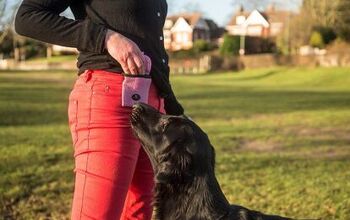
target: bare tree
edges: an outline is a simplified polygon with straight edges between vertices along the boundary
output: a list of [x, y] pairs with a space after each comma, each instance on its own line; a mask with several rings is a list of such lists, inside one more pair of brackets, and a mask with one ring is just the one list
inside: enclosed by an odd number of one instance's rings
[[199, 12], [203, 14], [204, 14], [204, 13], [199, 3], [197, 2], [190, 2], [186, 4], [185, 4], [183, 8], [183, 11], [190, 12]]
[[268, 5], [273, 4], [280, 8], [287, 8], [285, 7], [292, 8], [296, 8], [300, 5], [302, 0], [287, 0], [289, 1], [283, 0], [248, 0], [250, 1], [244, 0], [232, 0], [232, 5], [237, 6], [243, 6], [247, 9], [250, 10], [254, 9], [265, 10]]
[[0, 44], [2, 43], [5, 38], [5, 37], [8, 33], [6, 32], [8, 32], [6, 26], [3, 21], [5, 16], [6, 2], [7, 4], [6, 0], [0, 0], [0, 32], [1, 30], [0, 35]]
[[6, 0], [0, 0], [0, 30], [3, 29], [3, 20], [5, 16], [6, 2], [7, 4]]
[[249, 10], [256, 9], [262, 9], [262, 7], [265, 7], [269, 2], [269, 0], [252, 0], [248, 1], [244, 0], [232, 0], [232, 5], [236, 6], [242, 6], [247, 9]]
[[[323, 30], [332, 31], [338, 35], [338, 37], [342, 38], [350, 42], [350, 0], [303, 0], [301, 6], [300, 13], [291, 20], [289, 30], [294, 30], [289, 32], [290, 49], [294, 51], [300, 46], [308, 44], [313, 31], [318, 31]], [[286, 45], [285, 38], [287, 29], [280, 37], [279, 47], [283, 49]], [[326, 34], [322, 37], [325, 37], [325, 42], [331, 38]]]
[[336, 23], [338, 15], [338, 10], [337, 10], [339, 3], [340, 5], [341, 0], [331, 0], [333, 1], [325, 0], [304, 0], [302, 6], [302, 11], [304, 11], [308, 13], [309, 19], [312, 19], [313, 22], [319, 26], [330, 27], [334, 26]]
[[341, 38], [346, 39], [344, 40], [350, 41], [350, 0], [331, 0], [333, 1], [325, 0], [303, 0], [302, 11], [308, 14], [308, 21], [312, 23], [314, 27], [323, 27], [331, 29]]
[[12, 28], [10, 27], [14, 24], [13, 23], [15, 16], [16, 10], [18, 6], [19, 3], [15, 3], [12, 5], [8, 4], [11, 2], [7, 0], [0, 0], [0, 45], [4, 40], [7, 35], [8, 35]]
[[347, 41], [350, 42], [350, 2], [347, 0], [339, 0], [339, 4], [336, 11], [337, 11], [337, 19], [334, 26], [338, 36]]

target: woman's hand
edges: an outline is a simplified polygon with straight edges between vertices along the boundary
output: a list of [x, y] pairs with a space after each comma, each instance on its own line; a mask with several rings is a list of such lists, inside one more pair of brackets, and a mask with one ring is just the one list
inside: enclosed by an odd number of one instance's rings
[[134, 42], [120, 34], [111, 30], [108, 30], [105, 39], [105, 45], [109, 53], [121, 66], [125, 74], [126, 73], [135, 75], [138, 74], [145, 74], [145, 65], [143, 62], [143, 54], [139, 48]]

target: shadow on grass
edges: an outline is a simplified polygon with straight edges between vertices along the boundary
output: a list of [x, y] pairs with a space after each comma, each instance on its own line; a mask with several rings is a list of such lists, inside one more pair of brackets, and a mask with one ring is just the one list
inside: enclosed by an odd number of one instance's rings
[[[227, 89], [224, 92], [221, 87], [220, 91], [216, 89], [211, 90], [201, 91], [197, 93], [187, 94], [179, 96], [180, 101], [185, 101], [187, 106], [194, 110], [193, 116], [202, 117], [214, 116], [218, 118], [222, 117], [245, 116], [259, 114], [265, 114], [286, 113], [298, 111], [329, 110], [335, 109], [340, 110], [349, 108], [350, 98], [350, 92], [324, 92], [302, 91], [254, 91], [248, 90], [242, 91]], [[7, 106], [0, 106], [0, 125], [32, 125], [58, 123], [67, 121], [67, 110], [69, 89], [59, 88], [38, 88], [27, 90], [23, 89], [15, 89], [1, 93], [0, 96], [1, 100], [8, 102]]]
[[276, 74], [281, 73], [280, 71], [270, 71], [266, 73], [261, 75], [249, 77], [244, 77], [237, 79], [234, 80], [236, 81], [242, 81], [257, 80], [266, 78], [272, 76]]
[[244, 116], [265, 113], [263, 114], [286, 113], [298, 111], [329, 110], [335, 109], [340, 110], [349, 108], [350, 98], [350, 92], [335, 92], [301, 91], [255, 91], [249, 90], [241, 91], [231, 89], [221, 90], [214, 89], [205, 91], [205, 90], [196, 93], [181, 95], [180, 99], [197, 111], [193, 115], [200, 116], [213, 116], [218, 117], [223, 116], [227, 117], [234, 116]]
[[0, 101], [6, 101], [11, 104], [27, 104], [25, 103], [32, 104], [55, 104], [62, 103], [66, 101], [70, 90], [69, 88], [60, 88], [52, 86], [52, 87], [33, 88], [29, 89], [21, 87], [13, 88], [7, 88], [2, 90], [0, 94]]
[[42, 124], [45, 125], [55, 123], [67, 122], [67, 118], [68, 98], [70, 90], [70, 84], [65, 88], [59, 88], [56, 86], [52, 85], [52, 87], [48, 86], [44, 86], [43, 88], [30, 88], [29, 85], [27, 89], [22, 87], [16, 88], [17, 87], [1, 89], [0, 98], [0, 126], [38, 125]]

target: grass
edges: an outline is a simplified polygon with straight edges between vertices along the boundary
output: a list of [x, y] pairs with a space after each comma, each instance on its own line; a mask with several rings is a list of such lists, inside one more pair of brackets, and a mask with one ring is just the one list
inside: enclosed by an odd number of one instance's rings
[[49, 58], [43, 57], [34, 58], [27, 61], [28, 62], [34, 63], [36, 62], [40, 63], [45, 62], [52, 62], [56, 63], [68, 61], [75, 61], [77, 59], [77, 55], [57, 55]]
[[[318, 69], [296, 68], [273, 68], [268, 69], [251, 70], [238, 73], [222, 73], [193, 76], [172, 76], [172, 84], [187, 113], [208, 133], [217, 153], [217, 165], [216, 170], [219, 181], [230, 202], [266, 212], [301, 218], [313, 218], [350, 220], [350, 75], [347, 69], [341, 68]], [[68, 219], [73, 191], [73, 152], [67, 121], [67, 99], [74, 80], [75, 73], [54, 71], [52, 72], [0, 72], [0, 216], [6, 219]]]

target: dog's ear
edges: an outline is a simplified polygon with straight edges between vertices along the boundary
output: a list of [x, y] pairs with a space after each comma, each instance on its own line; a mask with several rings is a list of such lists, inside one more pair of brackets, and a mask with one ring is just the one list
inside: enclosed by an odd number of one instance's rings
[[215, 166], [215, 158], [216, 156], [214, 147], [211, 145], [210, 144], [211, 156], [211, 164], [213, 169]]
[[169, 183], [171, 179], [171, 175], [170, 164], [166, 163], [162, 164], [160, 164], [159, 168], [158, 166], [158, 171], [155, 173], [157, 173], [156, 178], [157, 183]]
[[158, 173], [156, 176], [156, 182], [159, 183], [164, 183], [162, 184], [166, 183], [169, 183], [170, 179], [170, 175], [169, 175], [165, 173], [161, 172], [162, 173]]
[[198, 148], [195, 142], [192, 142], [188, 144], [186, 146], [187, 153], [188, 152], [191, 154], [195, 154], [197, 152]]
[[190, 154], [194, 154], [196, 153], [198, 148], [195, 142], [194, 143], [192, 136], [193, 138], [194, 133], [193, 129], [189, 126], [188, 125], [184, 125], [181, 129], [183, 130], [184, 137], [185, 135], [189, 141], [190, 139], [190, 142], [187, 142], [186, 145], [186, 149]]
[[156, 174], [156, 183], [167, 184], [172, 183], [176, 183], [187, 182], [193, 179], [194, 175], [192, 172], [187, 169], [182, 169], [184, 170], [179, 170], [176, 175], [176, 172], [174, 173], [158, 172], [157, 176]]

